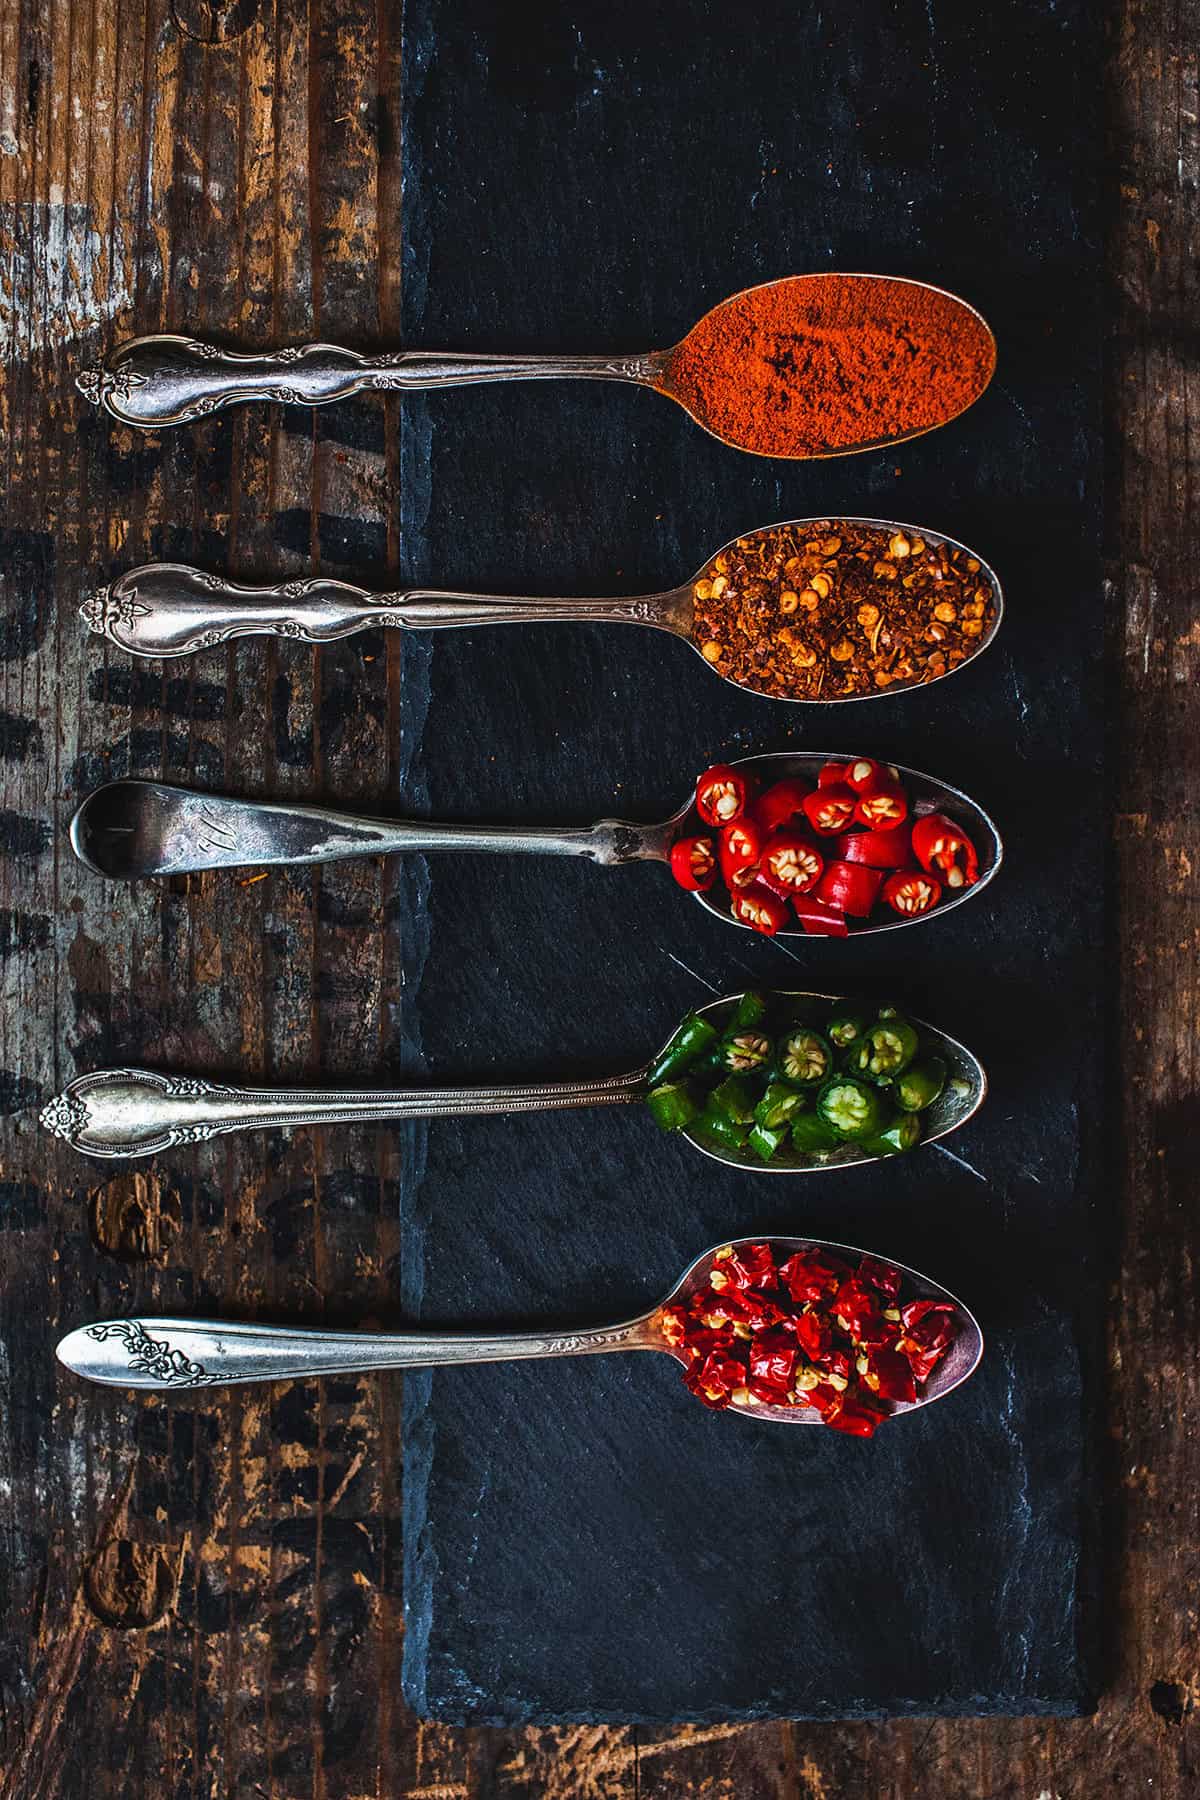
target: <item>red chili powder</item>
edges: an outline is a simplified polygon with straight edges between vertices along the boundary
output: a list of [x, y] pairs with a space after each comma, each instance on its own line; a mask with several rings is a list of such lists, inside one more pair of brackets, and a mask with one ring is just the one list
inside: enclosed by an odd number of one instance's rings
[[660, 385], [715, 435], [746, 450], [772, 456], [803, 457], [837, 454], [911, 437], [953, 418], [981, 394], [995, 369], [995, 342], [985, 322], [967, 304], [944, 292], [897, 278], [833, 274], [793, 277], [746, 290], [713, 309], [670, 354]]

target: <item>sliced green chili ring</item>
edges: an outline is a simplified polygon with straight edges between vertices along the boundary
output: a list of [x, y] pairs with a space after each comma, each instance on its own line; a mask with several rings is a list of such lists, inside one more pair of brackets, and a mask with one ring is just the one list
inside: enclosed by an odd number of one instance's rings
[[915, 1060], [920, 1046], [917, 1030], [904, 1019], [897, 1016], [878, 1021], [863, 1038], [853, 1046], [846, 1065], [850, 1072], [864, 1079], [882, 1083], [890, 1082]]
[[894, 1092], [897, 1105], [905, 1112], [918, 1113], [935, 1102], [944, 1090], [947, 1078], [947, 1066], [944, 1059], [936, 1055], [913, 1064], [897, 1078]]
[[920, 1120], [915, 1112], [897, 1114], [883, 1130], [862, 1143], [862, 1148], [869, 1153], [878, 1156], [886, 1156], [909, 1151], [919, 1142], [921, 1134]]
[[750, 1084], [741, 1077], [730, 1076], [713, 1089], [708, 1096], [704, 1109], [706, 1113], [714, 1113], [740, 1125], [750, 1126], [755, 1117], [756, 1095]]
[[736, 1122], [725, 1115], [705, 1107], [689, 1129], [691, 1136], [725, 1150], [742, 1150], [749, 1135], [748, 1125]]
[[741, 1074], [764, 1072], [772, 1059], [773, 1049], [771, 1039], [758, 1030], [746, 1029], [734, 1032], [722, 1039], [717, 1053], [720, 1066], [730, 1072]]
[[683, 1129], [694, 1120], [702, 1108], [691, 1081], [685, 1080], [661, 1084], [650, 1090], [646, 1098], [646, 1104], [656, 1124], [665, 1132], [675, 1132]]
[[841, 1141], [825, 1121], [815, 1112], [804, 1112], [794, 1119], [791, 1128], [792, 1147], [798, 1152], [805, 1155], [824, 1156], [838, 1148]]
[[728, 1034], [758, 1026], [766, 1018], [768, 1010], [768, 1001], [762, 993], [755, 991], [747, 991], [741, 996], [731, 1021], [727, 1029]]
[[776, 1073], [784, 1079], [802, 1087], [816, 1087], [829, 1078], [834, 1066], [834, 1057], [831, 1045], [822, 1034], [806, 1027], [790, 1032], [780, 1040], [777, 1057]]
[[718, 1035], [717, 1028], [707, 1019], [693, 1012], [685, 1018], [649, 1071], [648, 1079], [650, 1086], [654, 1087], [683, 1071], [714, 1045]]
[[826, 1026], [826, 1036], [836, 1049], [844, 1050], [863, 1036], [872, 1022], [870, 1014], [858, 1007], [843, 1006], [835, 1009]]
[[806, 1095], [797, 1087], [778, 1081], [771, 1081], [755, 1109], [755, 1120], [771, 1131], [789, 1123], [806, 1105]]
[[889, 1112], [886, 1102], [877, 1089], [851, 1075], [835, 1076], [822, 1088], [817, 1101], [817, 1111], [826, 1124], [843, 1140], [858, 1142], [875, 1136], [884, 1128]]
[[765, 1162], [770, 1162], [781, 1146], [787, 1141], [789, 1134], [788, 1127], [772, 1128], [756, 1122], [751, 1129], [747, 1141], [748, 1146]]

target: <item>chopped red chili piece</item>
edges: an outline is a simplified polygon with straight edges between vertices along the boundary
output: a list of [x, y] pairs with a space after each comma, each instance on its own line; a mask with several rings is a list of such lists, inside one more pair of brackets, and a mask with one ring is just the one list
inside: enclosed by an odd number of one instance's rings
[[937, 877], [920, 869], [908, 869], [895, 872], [885, 881], [879, 898], [902, 916], [917, 916], [933, 909], [941, 899], [942, 889]]
[[872, 1437], [887, 1415], [862, 1401], [847, 1395], [839, 1396], [838, 1404], [825, 1413], [824, 1422], [827, 1426], [847, 1434], [867, 1438]]
[[711, 767], [698, 778], [696, 790], [696, 806], [702, 820], [710, 826], [719, 827], [729, 824], [742, 815], [749, 800], [749, 782], [741, 772], [727, 765], [718, 764]]
[[843, 782], [837, 782], [820, 787], [806, 797], [803, 803], [803, 811], [813, 829], [822, 835], [833, 835], [843, 831], [853, 818], [858, 802], [857, 795]]
[[869, 831], [894, 828], [907, 820], [909, 809], [908, 799], [901, 784], [887, 772], [877, 772], [872, 781], [858, 790], [859, 796], [854, 816], [856, 821]]
[[704, 836], [695, 836], [679, 840], [672, 846], [670, 854], [670, 869], [679, 886], [691, 891], [703, 891], [712, 886], [716, 877], [717, 867], [712, 838]]
[[890, 1299], [894, 1299], [899, 1293], [902, 1279], [899, 1269], [876, 1258], [869, 1256], [864, 1256], [859, 1263], [858, 1274], [861, 1279], [876, 1287]]
[[766, 836], [770, 834], [796, 817], [802, 810], [804, 801], [809, 791], [807, 784], [799, 779], [785, 779], [770, 786], [753, 802], [752, 813]]
[[751, 1377], [786, 1391], [791, 1382], [799, 1352], [795, 1337], [790, 1333], [777, 1328], [758, 1332], [750, 1343], [748, 1364]]
[[844, 766], [844, 781], [858, 793], [868, 792], [873, 783], [881, 777], [889, 773], [881, 763], [869, 758], [858, 758]]
[[824, 857], [803, 832], [792, 830], [781, 830], [768, 839], [761, 856], [760, 873], [775, 890], [786, 894], [805, 893], [812, 889], [820, 878], [824, 868]]
[[730, 1286], [740, 1289], [747, 1289], [774, 1281], [776, 1274], [775, 1262], [769, 1243], [763, 1242], [744, 1246], [740, 1252], [732, 1246], [717, 1253], [710, 1276], [710, 1285], [719, 1292]]
[[916, 1399], [916, 1388], [912, 1369], [905, 1355], [884, 1347], [875, 1347], [864, 1353], [860, 1361], [859, 1371], [866, 1386], [883, 1399], [910, 1403]]
[[811, 1362], [819, 1364], [822, 1357], [830, 1348], [831, 1338], [831, 1327], [829, 1321], [811, 1313], [801, 1313], [794, 1319], [794, 1334], [799, 1347]]
[[888, 829], [851, 831], [838, 836], [831, 849], [832, 858], [882, 869], [902, 869], [909, 863], [911, 855], [911, 829], [906, 823]]
[[796, 895], [791, 902], [805, 931], [814, 935], [847, 936], [849, 928], [844, 913], [811, 895]]
[[774, 936], [788, 920], [788, 910], [786, 902], [762, 883], [756, 882], [749, 886], [739, 887], [732, 897], [731, 912], [735, 919], [764, 935]]
[[823, 787], [845, 783], [848, 765], [843, 763], [828, 762], [822, 766], [818, 776], [818, 786]]
[[850, 1273], [849, 1267], [839, 1259], [816, 1250], [795, 1252], [779, 1269], [779, 1277], [793, 1300], [801, 1303], [818, 1301], [824, 1296], [835, 1293]]
[[864, 865], [834, 860], [827, 865], [815, 891], [818, 900], [830, 907], [858, 918], [869, 918], [883, 882], [883, 871]]
[[972, 885], [978, 880], [979, 871], [977, 854], [972, 843], [952, 820], [940, 813], [932, 813], [918, 820], [913, 827], [912, 848], [917, 860], [926, 871], [941, 873], [948, 888], [957, 889]]
[[763, 837], [759, 827], [751, 817], [745, 817], [722, 829], [719, 840], [719, 855], [721, 871], [727, 886], [733, 888], [745, 886], [754, 877], [763, 848]]

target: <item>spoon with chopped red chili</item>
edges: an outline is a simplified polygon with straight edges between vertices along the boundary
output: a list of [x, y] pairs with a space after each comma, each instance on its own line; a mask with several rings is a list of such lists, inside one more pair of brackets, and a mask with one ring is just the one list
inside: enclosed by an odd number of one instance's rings
[[647, 626], [685, 639], [715, 673], [744, 690], [794, 703], [870, 699], [930, 684], [967, 666], [993, 641], [1004, 611], [1000, 585], [993, 571], [966, 546], [929, 528], [860, 517], [798, 519], [751, 531], [727, 544], [683, 585], [660, 593], [622, 598], [524, 598], [414, 589], [381, 594], [326, 577], [295, 578], [268, 586], [251, 586], [178, 564], [151, 564], [134, 570], [88, 596], [79, 611], [91, 629], [131, 654], [155, 659], [188, 654], [246, 636], [275, 635], [321, 645], [377, 626], [430, 630], [514, 623], [607, 622]]
[[718, 917], [772, 936], [859, 935], [917, 923], [980, 894], [998, 870], [1003, 852], [999, 831], [985, 811], [959, 790], [916, 771], [863, 758], [785, 751], [708, 768], [682, 806], [666, 820], [642, 824], [611, 819], [584, 826], [493, 826], [378, 819], [288, 802], [251, 802], [132, 777], [106, 784], [84, 798], [70, 825], [70, 842], [85, 866], [108, 879], [130, 880], [220, 868], [278, 866], [403, 851], [575, 855], [614, 868], [641, 861], [666, 863], [677, 882]]
[[979, 1060], [959, 1041], [918, 1019], [809, 991], [719, 997], [688, 1014], [653, 1059], [618, 1075], [517, 1085], [457, 1086], [447, 1088], [302, 1090], [237, 1086], [200, 1077], [112, 1067], [78, 1076], [42, 1109], [41, 1125], [82, 1153], [103, 1159], [151, 1155], [232, 1133], [308, 1125], [566, 1110], [594, 1106], [644, 1104], [656, 1126], [709, 1156], [739, 1169], [799, 1173], [856, 1166], [942, 1139], [967, 1122], [986, 1098], [987, 1078]]
[[181, 424], [237, 403], [258, 400], [316, 406], [371, 389], [428, 390], [497, 381], [556, 378], [613, 380], [645, 386], [677, 401], [698, 425], [726, 444], [759, 455], [803, 460], [877, 449], [907, 441], [955, 418], [985, 391], [995, 369], [996, 347], [992, 332], [975, 308], [937, 286], [896, 277], [828, 272], [786, 277], [744, 289], [712, 308], [672, 350], [618, 356], [468, 355], [412, 350], [372, 356], [321, 343], [263, 353], [237, 353], [181, 335], [161, 334], [129, 340], [76, 378], [82, 395], [125, 424], [151, 430]]
[[979, 1322], [957, 1297], [915, 1270], [841, 1244], [796, 1237], [733, 1240], [697, 1257], [660, 1305], [618, 1324], [523, 1331], [360, 1333], [184, 1318], [116, 1318], [76, 1328], [59, 1341], [56, 1357], [71, 1372], [99, 1384], [155, 1392], [341, 1374], [639, 1350], [668, 1354], [683, 1367], [685, 1387], [706, 1405], [775, 1423], [829, 1426], [849, 1435], [869, 1437], [886, 1421], [944, 1398], [973, 1374], [984, 1352]]

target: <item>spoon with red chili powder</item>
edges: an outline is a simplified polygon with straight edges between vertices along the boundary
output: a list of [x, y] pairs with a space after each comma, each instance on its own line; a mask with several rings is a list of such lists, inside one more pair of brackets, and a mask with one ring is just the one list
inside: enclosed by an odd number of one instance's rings
[[915, 1270], [841, 1244], [791, 1237], [727, 1242], [697, 1257], [659, 1306], [619, 1324], [519, 1331], [359, 1333], [187, 1318], [115, 1318], [79, 1327], [58, 1342], [57, 1359], [75, 1374], [104, 1385], [158, 1392], [316, 1376], [642, 1350], [667, 1354], [683, 1366], [685, 1387], [707, 1406], [777, 1423], [829, 1426], [849, 1435], [871, 1437], [881, 1423], [944, 1398], [973, 1374], [983, 1355], [983, 1336], [976, 1318], [954, 1295]]
[[984, 391], [994, 371], [997, 346], [989, 326], [970, 305], [940, 288], [912, 280], [875, 275], [826, 273], [788, 277], [745, 289], [716, 306], [672, 349], [625, 356], [557, 356], [450, 354], [411, 350], [371, 356], [322, 342], [270, 352], [236, 353], [180, 335], [162, 334], [129, 340], [76, 378], [81, 393], [125, 424], [151, 429], [184, 423], [237, 403], [255, 400], [311, 405], [328, 403], [365, 389], [423, 390], [514, 379], [609, 379], [646, 386], [677, 401], [709, 433], [731, 446], [768, 457], [815, 458], [881, 448], [908, 440], [956, 417]]

